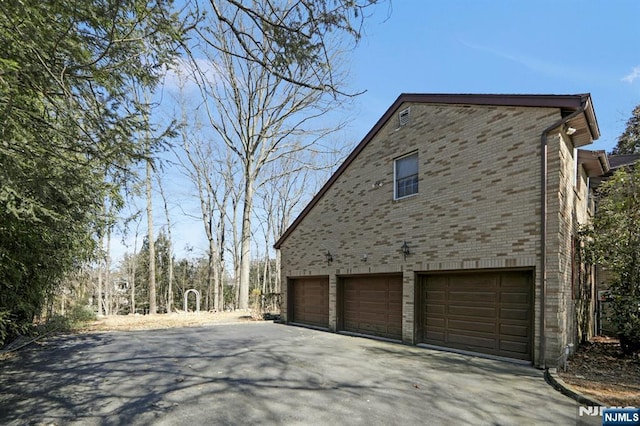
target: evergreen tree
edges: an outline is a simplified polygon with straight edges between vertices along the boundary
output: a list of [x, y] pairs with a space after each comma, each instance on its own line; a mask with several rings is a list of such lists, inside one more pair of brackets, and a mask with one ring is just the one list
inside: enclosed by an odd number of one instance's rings
[[619, 170], [599, 188], [598, 208], [594, 216], [591, 228], [587, 231], [588, 253], [592, 255], [592, 263], [605, 267], [612, 274], [613, 280], [610, 288], [612, 299], [611, 303], [613, 314], [611, 319], [617, 330], [624, 353], [640, 352], [640, 166], [628, 169], [623, 168]]
[[634, 108], [631, 116], [627, 122], [625, 130], [619, 137], [616, 147], [613, 149], [612, 154], [616, 155], [631, 154], [636, 154], [640, 153], [640, 104]]
[[120, 183], [129, 176], [129, 166], [148, 155], [135, 136], [143, 132], [145, 123], [139, 120], [147, 106], [135, 101], [131, 94], [141, 88], [151, 89], [158, 81], [164, 69], [174, 56], [182, 32], [176, 15], [171, 13], [171, 2], [164, 0], [94, 0], [81, 2], [24, 0], [5, 0], [0, 11], [0, 319], [0, 338], [14, 333], [16, 325], [28, 324], [39, 313], [46, 295], [56, 287], [66, 274], [94, 255], [96, 235], [103, 233], [106, 220], [102, 207], [104, 200], [110, 198], [118, 204]]

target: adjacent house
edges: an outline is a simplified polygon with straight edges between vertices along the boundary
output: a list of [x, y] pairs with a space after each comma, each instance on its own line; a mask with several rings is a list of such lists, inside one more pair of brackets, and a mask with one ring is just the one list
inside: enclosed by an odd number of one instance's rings
[[[596, 291], [598, 303], [596, 306], [597, 310], [594, 314], [596, 318], [596, 334], [601, 334], [616, 335], [615, 328], [608, 318], [612, 314], [609, 297], [609, 288], [612, 278], [610, 272], [599, 265], [595, 270], [596, 284]], [[590, 179], [589, 185], [592, 190], [596, 190], [603, 182], [607, 180], [617, 171], [621, 169], [628, 169], [633, 167], [640, 162], [640, 154], [624, 154], [620, 155], [607, 155], [607, 166], [601, 175]]]
[[580, 151], [600, 136], [590, 95], [501, 95], [401, 94], [276, 243], [281, 254], [283, 286], [283, 318], [287, 323], [307, 325], [331, 331], [379, 337], [401, 342], [516, 359], [542, 366], [556, 366], [566, 349], [577, 339], [576, 308], [593, 310], [593, 279], [588, 279], [588, 291], [576, 291], [575, 238], [579, 224], [590, 219], [589, 177], [602, 174], [607, 165], [598, 151]]

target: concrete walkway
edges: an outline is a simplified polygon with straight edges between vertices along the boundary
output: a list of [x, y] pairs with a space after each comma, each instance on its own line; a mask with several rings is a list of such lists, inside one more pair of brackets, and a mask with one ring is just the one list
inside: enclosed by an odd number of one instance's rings
[[179, 329], [88, 334], [56, 337], [42, 345], [21, 351], [16, 358], [0, 362], [0, 424], [164, 425], [263, 424], [325, 425], [361, 424], [365, 425], [480, 424], [493, 425], [576, 424], [577, 404], [545, 384], [542, 372], [531, 367], [378, 341], [269, 323], [248, 323]]

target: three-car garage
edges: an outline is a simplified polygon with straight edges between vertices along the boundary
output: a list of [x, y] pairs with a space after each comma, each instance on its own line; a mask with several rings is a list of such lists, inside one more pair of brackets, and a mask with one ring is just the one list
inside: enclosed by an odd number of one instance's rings
[[[484, 270], [480, 271], [462, 271], [418, 273], [414, 274], [414, 290], [411, 295], [403, 294], [403, 274], [381, 274], [340, 276], [336, 277], [334, 307], [330, 303], [329, 277], [310, 277], [290, 279], [288, 283], [288, 322], [353, 334], [372, 336], [400, 341], [413, 334], [415, 343], [529, 361], [532, 359], [533, 327], [533, 278], [531, 270]], [[403, 304], [414, 305], [413, 321], [403, 321]], [[335, 315], [334, 323], [329, 322], [332, 309]], [[413, 327], [408, 334], [406, 329], [403, 339], [403, 327]]]

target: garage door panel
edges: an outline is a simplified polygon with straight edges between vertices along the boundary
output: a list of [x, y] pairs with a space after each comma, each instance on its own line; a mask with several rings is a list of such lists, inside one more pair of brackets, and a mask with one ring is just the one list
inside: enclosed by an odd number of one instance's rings
[[467, 289], [489, 289], [494, 288], [498, 286], [498, 280], [493, 276], [467, 275], [469, 274], [458, 274], [453, 276], [456, 282], [456, 288]]
[[[383, 294], [378, 296], [370, 296], [375, 298], [378, 300], [370, 301], [365, 301], [363, 300], [359, 302], [359, 307], [361, 312], [366, 313], [372, 313], [377, 314], [386, 311], [388, 305], [384, 299], [385, 297]], [[362, 298], [367, 297], [363, 295]]]
[[312, 315], [326, 315], [326, 311], [325, 307], [321, 306], [317, 305], [319, 306], [310, 306], [305, 309], [305, 313]]
[[491, 322], [484, 322], [464, 320], [458, 320], [452, 319], [448, 321], [448, 328], [451, 330], [456, 331], [454, 330], [466, 331], [481, 332], [493, 334], [496, 332], [497, 327], [495, 323]]
[[516, 357], [522, 360], [522, 354], [526, 354], [529, 350], [530, 345], [526, 342], [504, 341], [504, 340], [500, 342], [500, 350], [503, 351], [512, 353], [512, 357]]
[[321, 313], [315, 314], [311, 313], [307, 313], [303, 319], [298, 319], [293, 322], [297, 323], [316, 326], [321, 327], [325, 327], [326, 321], [325, 315]]
[[326, 308], [321, 306], [314, 306], [310, 307], [307, 307], [304, 312], [306, 315], [325, 316], [327, 315]]
[[401, 339], [402, 335], [402, 276], [379, 275], [377, 276], [353, 277], [346, 277], [341, 280], [342, 298], [342, 329], [346, 331], [396, 339]]
[[358, 317], [359, 321], [363, 323], [380, 324], [386, 324], [388, 315], [381, 314], [373, 312], [363, 312], [361, 311]]
[[522, 308], [518, 308], [514, 309], [510, 308], [500, 308], [500, 318], [507, 320], [518, 320], [526, 322], [528, 321], [528, 315], [529, 317], [528, 309]]
[[444, 341], [445, 339], [445, 332], [440, 330], [431, 330], [427, 329], [425, 333], [425, 339], [428, 340], [437, 342]]
[[441, 290], [435, 291], [431, 290], [427, 290], [427, 299], [434, 302], [438, 301], [438, 302], [446, 300], [446, 295], [445, 291], [439, 291]]
[[427, 329], [435, 329], [433, 328], [444, 329], [446, 326], [446, 322], [445, 318], [441, 318], [433, 317], [434, 318], [430, 318], [430, 320], [427, 326]]
[[449, 333], [449, 342], [458, 346], [471, 347], [492, 349], [496, 349], [496, 340], [490, 337], [472, 336], [468, 334], [463, 334]]
[[389, 304], [388, 317], [391, 318], [402, 318], [402, 305], [400, 304]]
[[500, 324], [500, 334], [508, 336], [515, 336], [528, 337], [529, 332], [527, 324], [522, 325]]
[[521, 290], [529, 286], [530, 278], [529, 274], [525, 272], [520, 274], [516, 273], [510, 275], [508, 281], [502, 281], [500, 285], [504, 288], [515, 288]]
[[532, 329], [531, 322], [532, 280], [530, 272], [505, 272], [458, 273], [431, 275], [424, 276], [421, 287], [422, 325], [422, 341], [430, 344], [521, 359], [530, 359]]
[[500, 298], [502, 303], [512, 304], [516, 304], [529, 305], [530, 303], [529, 294], [525, 293], [509, 292], [505, 292], [503, 291]]
[[446, 305], [442, 304], [443, 305], [428, 304], [430, 303], [426, 304], [426, 309], [429, 313], [432, 316], [441, 315], [445, 315]]
[[361, 311], [358, 313], [352, 311], [351, 316], [352, 318], [364, 323], [384, 324], [388, 324], [392, 320], [397, 320], [402, 317], [399, 315], [386, 314], [373, 312], [363, 312]]
[[293, 300], [291, 317], [290, 321], [296, 323], [326, 328], [329, 322], [329, 282], [328, 277], [312, 278], [303, 278], [292, 280], [290, 290], [293, 295]]
[[435, 290], [439, 290], [437, 289], [444, 291], [448, 286], [448, 279], [445, 277], [441, 277], [435, 276], [431, 278], [429, 283], [430, 285], [430, 289]]
[[451, 299], [462, 302], [483, 303], [483, 302], [496, 303], [496, 292], [484, 292], [469, 290], [467, 291], [451, 291], [449, 294]]
[[[497, 314], [497, 309], [488, 307], [463, 306], [459, 305], [450, 305], [448, 310], [448, 314], [452, 316], [476, 317], [483, 318], [494, 318]], [[457, 300], [456, 303], [460, 303]]]

